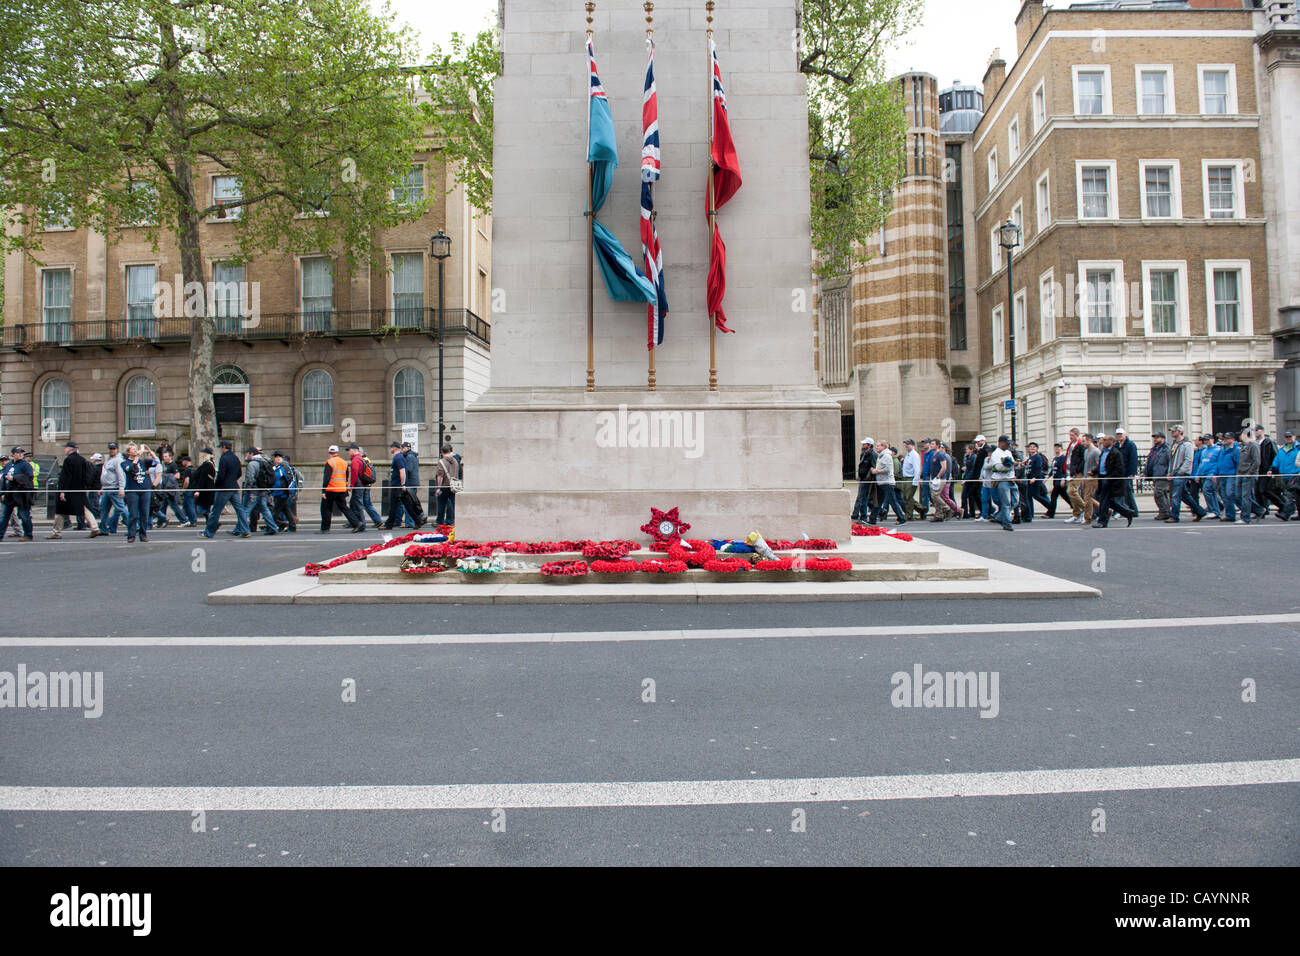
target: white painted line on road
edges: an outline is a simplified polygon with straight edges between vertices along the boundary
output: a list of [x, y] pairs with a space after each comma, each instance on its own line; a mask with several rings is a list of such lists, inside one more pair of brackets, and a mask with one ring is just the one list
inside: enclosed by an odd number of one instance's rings
[[0, 811], [152, 812], [169, 811], [357, 811], [684, 806], [1016, 796], [1300, 783], [1300, 759], [1272, 760], [1134, 767], [790, 779], [537, 783], [418, 786], [161, 787], [0, 787]]
[[630, 642], [694, 640], [732, 640], [786, 638], [827, 638], [933, 636], [937, 637], [994, 633], [1084, 632], [1283, 624], [1300, 624], [1300, 613], [1283, 613], [1175, 618], [1094, 619], [1067, 621], [1022, 621], [927, 625], [652, 630], [443, 634], [166, 636], [155, 635], [88, 637], [0, 637], [0, 647], [32, 648], [55, 647], [98, 648], [102, 647], [349, 646], [400, 646], [438, 644]]

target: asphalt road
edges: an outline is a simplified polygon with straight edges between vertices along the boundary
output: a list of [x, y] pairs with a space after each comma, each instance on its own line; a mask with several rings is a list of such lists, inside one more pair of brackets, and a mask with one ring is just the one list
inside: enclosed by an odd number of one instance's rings
[[[71, 535], [58, 542], [0, 543], [1, 635], [24, 640], [0, 645], [0, 670], [103, 672], [103, 715], [89, 720], [80, 711], [0, 708], [0, 805], [25, 808], [0, 810], [0, 863], [12, 865], [241, 864], [760, 864], [1123, 865], [1299, 863], [1300, 783], [1239, 783], [1231, 771], [1193, 788], [1187, 768], [1232, 761], [1247, 775], [1300, 756], [1300, 590], [1295, 586], [1300, 524], [1166, 526], [1141, 518], [1131, 529], [1090, 530], [1041, 520], [1012, 533], [970, 522], [908, 527], [947, 545], [1099, 586], [1104, 598], [1061, 601], [935, 601], [734, 606], [303, 606], [207, 607], [207, 592], [342, 553], [378, 536], [339, 534], [203, 541], [184, 531], [158, 530], [144, 546]], [[564, 630], [620, 638], [575, 643], [197, 647], [140, 646], [41, 647], [42, 638], [164, 635], [497, 634]], [[921, 669], [998, 675], [996, 718], [984, 719], [976, 707], [896, 707], [892, 676]], [[206, 787], [216, 806], [239, 788], [338, 788], [367, 808], [323, 810], [258, 789], [239, 791], [242, 809], [148, 809], [163, 787]], [[125, 786], [141, 788], [138, 809], [53, 810], [6, 787], [76, 788], [111, 803]], [[1148, 768], [1160, 779], [1092, 791], [1040, 782], [1036, 770]], [[755, 797], [747, 782], [868, 778], [850, 799]], [[753, 628], [952, 625], [952, 632], [740, 639]], [[501, 784], [489, 806], [456, 792], [436, 809], [402, 809], [386, 787], [468, 787]], [[990, 782], [990, 796], [926, 797], [926, 782], [954, 773]], [[735, 628], [737, 639], [640, 641], [632, 631]], [[627, 782], [635, 805], [605, 806], [581, 794], [612, 782]], [[580, 795], [561, 809], [536, 795], [545, 784], [572, 784]], [[1150, 618], [1242, 618], [1194, 627], [1142, 627]], [[1055, 622], [1104, 620], [1134, 624], [1107, 630]], [[911, 790], [888, 790], [902, 775], [923, 775]], [[1041, 630], [1003, 630], [997, 625], [1042, 621]], [[734, 795], [696, 800], [700, 785]]]

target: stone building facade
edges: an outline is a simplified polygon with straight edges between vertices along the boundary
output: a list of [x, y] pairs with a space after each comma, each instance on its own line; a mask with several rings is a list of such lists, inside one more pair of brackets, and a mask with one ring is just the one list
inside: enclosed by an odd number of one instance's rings
[[[978, 315], [987, 333], [981, 344], [980, 419], [987, 434], [1011, 431], [1009, 360], [1014, 336], [1018, 438], [1047, 444], [1064, 439], [1071, 425], [1107, 431], [1123, 426], [1145, 447], [1151, 433], [1181, 422], [1195, 432], [1234, 430], [1253, 420], [1276, 426], [1274, 333], [1278, 313], [1270, 307], [1270, 254], [1261, 149], [1261, 104], [1256, 75], [1256, 28], [1252, 11], [1221, 4], [1076, 4], [1066, 9], [1045, 9], [1040, 0], [1025, 0], [1017, 19], [1018, 55], [1009, 73], [1000, 59], [991, 62], [984, 79], [986, 112], [974, 136]], [[1011, 291], [997, 228], [1009, 218], [1023, 227], [1022, 242], [1014, 251]]]
[[[491, 222], [470, 205], [433, 143], [416, 150], [400, 201], [432, 195], [431, 209], [418, 220], [375, 233], [384, 268], [350, 271], [345, 259], [324, 249], [316, 256], [264, 255], [238, 267], [223, 260], [234, 251], [232, 223], [212, 218], [199, 227], [217, 325], [214, 400], [222, 435], [284, 452], [301, 465], [323, 461], [328, 445], [355, 440], [377, 456], [407, 427], [417, 425], [422, 457], [434, 455], [438, 428], [438, 262], [431, 257], [430, 237], [441, 229], [452, 238], [451, 256], [444, 261], [444, 434], [458, 451], [463, 447], [464, 407], [488, 386], [491, 297]], [[83, 449], [100, 449], [110, 440], [188, 445], [189, 319], [152, 310], [152, 287], [179, 285], [180, 259], [174, 240], [154, 249], [142, 235], [128, 229], [112, 244], [96, 232], [47, 223], [38, 262], [14, 252], [5, 259], [4, 323], [0, 343], [1, 440], [44, 456], [61, 456], [64, 440], [77, 440]], [[239, 187], [210, 169], [199, 170], [200, 195], [219, 196]]]

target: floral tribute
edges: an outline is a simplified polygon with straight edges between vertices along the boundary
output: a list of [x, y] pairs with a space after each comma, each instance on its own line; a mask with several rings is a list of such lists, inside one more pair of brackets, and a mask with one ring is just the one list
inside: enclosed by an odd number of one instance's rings
[[690, 567], [700, 567], [706, 562], [716, 558], [716, 551], [709, 542], [695, 539], [690, 539], [685, 542], [692, 547], [690, 551], [679, 542], [671, 546], [667, 550], [668, 559], [682, 561]]
[[602, 559], [598, 559], [590, 561], [590, 569], [591, 573], [612, 574], [626, 574], [635, 572], [639, 570], [639, 563], [635, 561]]
[[355, 561], [362, 560], [375, 553], [411, 541], [415, 536], [414, 532], [404, 536], [354, 551], [325, 563], [307, 563], [304, 568], [304, 573], [309, 576], [318, 576], [322, 571], [335, 568]]
[[794, 559], [789, 557], [785, 557], [772, 560], [758, 560], [753, 565], [753, 569], [757, 571], [788, 571], [792, 570]]
[[638, 570], [645, 573], [667, 575], [673, 575], [687, 573], [688, 567], [684, 561], [676, 560], [647, 559], [640, 562]]
[[853, 536], [887, 536], [902, 541], [914, 541], [913, 536], [903, 532], [892, 532], [888, 528], [877, 526], [871, 526], [859, 523], [853, 523], [851, 532]]
[[747, 572], [751, 570], [751, 564], [748, 560], [736, 558], [722, 559], [715, 559], [703, 562], [703, 571], [722, 574], [728, 574], [742, 572]]
[[831, 571], [840, 572], [852, 570], [852, 563], [847, 559], [839, 557], [831, 557], [829, 558], [809, 558], [804, 561], [804, 569], [810, 571]]
[[828, 550], [837, 550], [837, 545], [835, 541], [830, 539], [807, 539], [794, 541], [784, 540], [769, 542], [769, 546], [775, 551], [792, 550], [813, 550], [817, 551]]
[[610, 560], [621, 559], [627, 556], [632, 551], [638, 548], [637, 542], [621, 540], [610, 541], [588, 542], [580, 549], [583, 557], [590, 559], [606, 559]]
[[577, 560], [544, 562], [539, 570], [542, 575], [550, 577], [563, 577], [584, 576], [588, 574], [588, 566], [585, 561]]
[[682, 540], [682, 535], [692, 527], [680, 519], [678, 507], [665, 512], [652, 507], [650, 521], [639, 529], [653, 538], [653, 550], [665, 551]]

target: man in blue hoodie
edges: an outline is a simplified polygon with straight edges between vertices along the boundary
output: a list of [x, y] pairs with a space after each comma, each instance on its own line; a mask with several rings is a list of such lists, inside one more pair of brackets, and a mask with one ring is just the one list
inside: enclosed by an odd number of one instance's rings
[[205, 528], [198, 536], [212, 538], [219, 527], [220, 517], [227, 503], [233, 508], [236, 516], [236, 527], [231, 533], [239, 537], [248, 538], [251, 533], [248, 523], [247, 516], [242, 507], [239, 496], [239, 481], [242, 470], [242, 466], [237, 455], [232, 452], [232, 442], [223, 439], [219, 444], [221, 452], [217, 465], [212, 504], [208, 514]]
[[1297, 446], [1294, 433], [1288, 430], [1284, 434], [1282, 443], [1278, 448], [1272, 462], [1268, 467], [1269, 473], [1280, 477], [1283, 484], [1282, 499], [1283, 503], [1279, 513], [1282, 520], [1293, 520], [1291, 515], [1295, 514], [1294, 520], [1300, 520], [1300, 446]]
[[1236, 478], [1240, 456], [1240, 451], [1236, 444], [1234, 436], [1230, 433], [1224, 435], [1222, 448], [1217, 460], [1217, 493], [1221, 498], [1224, 509], [1223, 520], [1227, 523], [1236, 523], [1237, 516]]
[[1218, 460], [1221, 452], [1212, 435], [1207, 434], [1202, 436], [1201, 456], [1195, 471], [1196, 476], [1200, 479], [1202, 492], [1209, 515], [1217, 520], [1221, 518], [1221, 509], [1217, 492]]

